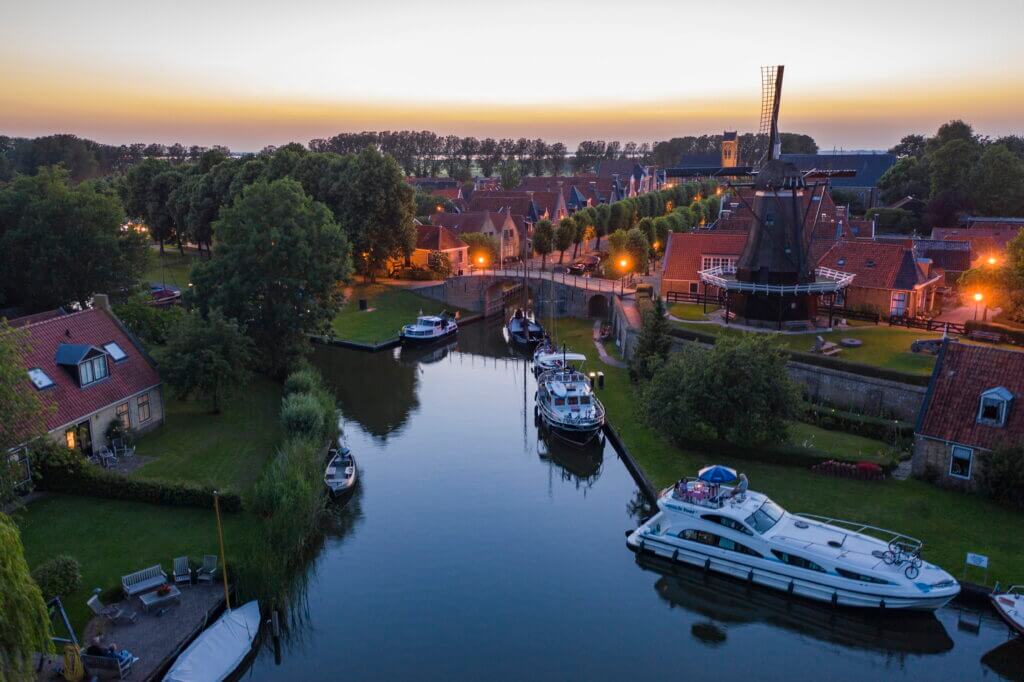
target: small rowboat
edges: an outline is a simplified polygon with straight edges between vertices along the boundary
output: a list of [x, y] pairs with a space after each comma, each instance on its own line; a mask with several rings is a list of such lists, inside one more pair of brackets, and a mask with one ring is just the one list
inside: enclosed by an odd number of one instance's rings
[[1019, 634], [1024, 636], [1024, 585], [1016, 585], [1005, 592], [993, 594], [990, 598], [997, 613]]
[[220, 682], [232, 674], [242, 663], [250, 652], [261, 623], [259, 607], [257, 601], [251, 601], [236, 609], [227, 611], [212, 625], [204, 631], [185, 649], [165, 676], [163, 682]]
[[348, 448], [342, 447], [337, 450], [332, 451], [325, 473], [324, 480], [325, 484], [332, 495], [337, 496], [349, 491], [354, 487], [357, 479], [357, 469], [355, 460]]

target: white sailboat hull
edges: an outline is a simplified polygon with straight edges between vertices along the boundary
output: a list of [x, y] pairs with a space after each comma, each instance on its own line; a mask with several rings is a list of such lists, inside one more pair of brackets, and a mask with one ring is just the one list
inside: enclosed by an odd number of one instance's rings
[[258, 602], [251, 601], [238, 608], [226, 612], [185, 649], [165, 676], [163, 682], [221, 682], [237, 669], [251, 650], [261, 622]]

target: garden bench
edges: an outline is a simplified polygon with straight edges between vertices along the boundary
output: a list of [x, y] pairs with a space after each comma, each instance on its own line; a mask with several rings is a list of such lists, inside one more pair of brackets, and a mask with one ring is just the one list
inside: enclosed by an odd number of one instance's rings
[[86, 673], [90, 678], [113, 679], [125, 679], [128, 675], [133, 664], [131, 661], [123, 663], [117, 658], [105, 656], [96, 656], [85, 654], [81, 654], [81, 660]]
[[125, 593], [128, 597], [154, 589], [167, 582], [167, 577], [160, 565], [154, 565], [142, 570], [126, 575], [122, 577], [122, 587]]
[[974, 340], [997, 343], [1001, 341], [1002, 335], [996, 332], [977, 330], [970, 331], [970, 337]]

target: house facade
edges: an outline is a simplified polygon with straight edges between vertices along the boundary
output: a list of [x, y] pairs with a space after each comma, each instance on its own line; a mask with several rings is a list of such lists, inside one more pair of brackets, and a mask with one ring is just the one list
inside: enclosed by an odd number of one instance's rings
[[520, 238], [520, 233], [515, 221], [509, 213], [502, 211], [468, 211], [461, 213], [436, 213], [431, 215], [430, 219], [433, 226], [440, 226], [445, 228], [455, 236], [459, 236], [471, 233], [481, 233], [491, 236], [500, 246], [502, 259], [521, 257], [522, 244]]
[[854, 239], [843, 239], [836, 242], [820, 260], [818, 265], [855, 275], [854, 281], [843, 293], [843, 299], [837, 302], [846, 307], [890, 316], [911, 317], [923, 315], [935, 309], [937, 302], [937, 291], [944, 283], [944, 273], [927, 259], [916, 258], [912, 249], [907, 243]]
[[718, 266], [734, 266], [744, 248], [748, 236], [746, 231], [705, 230], [685, 233], [673, 233], [669, 235], [660, 273], [660, 294], [665, 297], [669, 292], [681, 293], [696, 293], [701, 292], [699, 271]]
[[1024, 398], [1024, 352], [1001, 349], [946, 340], [940, 351], [916, 428], [912, 470], [916, 476], [935, 481], [944, 486], [968, 490], [976, 487], [979, 473], [984, 466], [979, 455], [1004, 445], [1024, 443], [1024, 406], [1019, 405]]
[[25, 390], [35, 392], [44, 408], [45, 431], [55, 440], [88, 456], [106, 443], [106, 433], [112, 422], [119, 421], [125, 429], [136, 434], [144, 433], [162, 424], [164, 417], [164, 404], [161, 383], [155, 364], [108, 308], [106, 296], [96, 295], [92, 309], [57, 316], [22, 326], [29, 349], [22, 359], [26, 369]]
[[452, 267], [453, 273], [459, 274], [469, 267], [468, 245], [460, 239], [446, 227], [437, 225], [417, 225], [417, 244], [410, 258], [413, 265], [425, 268], [429, 267], [429, 257], [432, 252], [439, 252], [447, 256]]

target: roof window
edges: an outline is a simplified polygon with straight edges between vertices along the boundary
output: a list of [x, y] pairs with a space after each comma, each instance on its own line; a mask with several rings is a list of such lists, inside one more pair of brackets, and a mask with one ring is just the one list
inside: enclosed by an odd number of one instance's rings
[[42, 390], [50, 387], [54, 385], [53, 381], [42, 369], [36, 368], [32, 368], [28, 370], [28, 376], [37, 390]]
[[103, 348], [108, 354], [114, 362], [119, 362], [127, 357], [127, 355], [123, 349], [117, 343], [112, 341], [104, 345]]
[[977, 422], [986, 425], [1000, 427], [1004, 427], [1013, 395], [1006, 387], [997, 387], [986, 391], [981, 394]]

